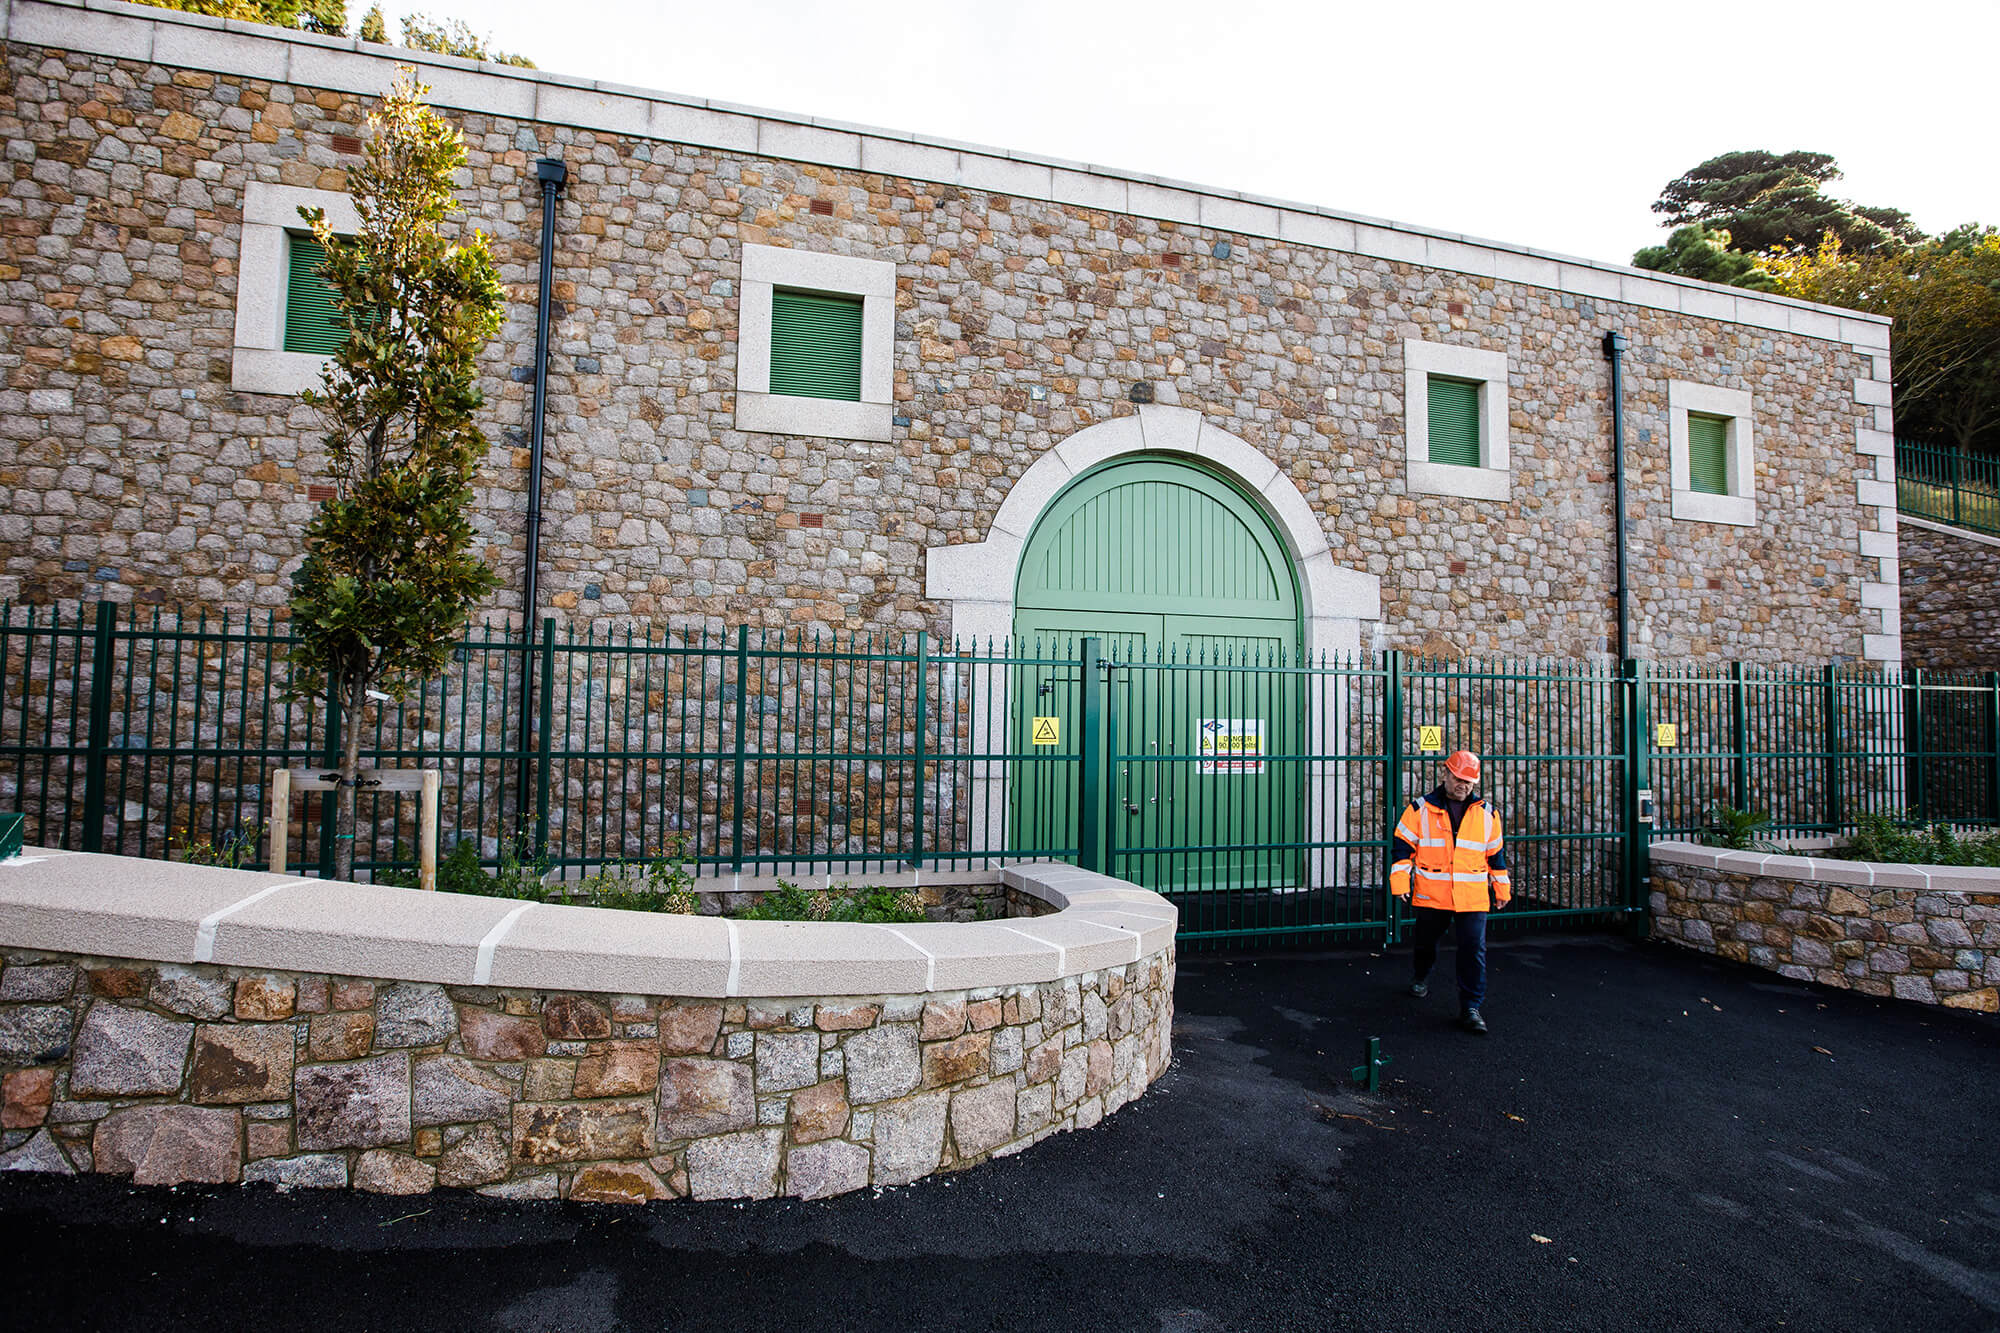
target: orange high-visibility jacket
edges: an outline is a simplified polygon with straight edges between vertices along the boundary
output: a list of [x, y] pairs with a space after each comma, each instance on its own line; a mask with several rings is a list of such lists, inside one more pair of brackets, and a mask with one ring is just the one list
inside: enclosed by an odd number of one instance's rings
[[1499, 818], [1476, 793], [1471, 799], [1454, 836], [1448, 811], [1428, 798], [1412, 799], [1395, 829], [1397, 857], [1390, 870], [1390, 890], [1397, 896], [1411, 896], [1415, 906], [1462, 912], [1483, 912], [1505, 906], [1512, 894]]

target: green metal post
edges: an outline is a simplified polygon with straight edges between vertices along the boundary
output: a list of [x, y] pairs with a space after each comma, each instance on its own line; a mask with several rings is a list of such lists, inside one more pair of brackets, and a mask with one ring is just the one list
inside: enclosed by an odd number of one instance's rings
[[1749, 811], [1751, 800], [1749, 770], [1749, 728], [1744, 663], [1740, 660], [1730, 663], [1730, 690], [1732, 717], [1732, 753], [1731, 766], [1732, 804], [1737, 810]]
[[1650, 743], [1645, 662], [1638, 659], [1625, 659], [1620, 686], [1625, 695], [1625, 780], [1623, 797], [1626, 846], [1624, 858], [1626, 911], [1632, 935], [1642, 937], [1650, 931], [1649, 908], [1646, 896], [1649, 877], [1649, 827], [1639, 822], [1639, 790], [1650, 786]]
[[543, 621], [540, 659], [539, 710], [537, 725], [537, 755], [535, 849], [538, 860], [546, 860], [549, 833], [552, 777], [552, 739], [555, 620], [550, 616]]
[[1403, 661], [1400, 650], [1391, 649], [1385, 655], [1385, 681], [1382, 726], [1385, 767], [1384, 778], [1383, 857], [1382, 867], [1386, 923], [1384, 943], [1393, 945], [1399, 941], [1401, 921], [1396, 899], [1388, 893], [1389, 873], [1394, 854], [1394, 830], [1401, 816], [1403, 805], [1402, 739], [1404, 726]]
[[85, 787], [81, 849], [89, 854], [102, 851], [106, 799], [113, 651], [116, 608], [109, 600], [100, 600], [97, 609], [92, 664], [92, 677], [85, 772]]
[[1986, 726], [1989, 745], [1987, 809], [1989, 818], [2000, 823], [2000, 671], [1989, 671], [1987, 675]]
[[1951, 461], [1952, 489], [1952, 509], [1951, 522], [1955, 525], [1962, 523], [1963, 467], [1963, 454], [1958, 448], [1952, 448], [1949, 454]]
[[1925, 755], [1926, 741], [1923, 703], [1924, 673], [1922, 667], [1911, 670], [1905, 711], [1910, 763], [1909, 784], [1911, 803], [1910, 816], [1919, 821], [1925, 820], [1927, 800], [1925, 773]]
[[[320, 824], [319, 877], [331, 881], [334, 873], [334, 835], [335, 813], [338, 791], [330, 790], [320, 794]], [[343, 716], [336, 688], [329, 682], [326, 701], [326, 764], [329, 770], [337, 768], [341, 757]]]
[[1363, 1065], [1354, 1067], [1350, 1072], [1351, 1080], [1362, 1085], [1370, 1094], [1379, 1092], [1380, 1075], [1382, 1068], [1393, 1061], [1391, 1057], [1382, 1054], [1380, 1037], [1369, 1037], [1367, 1041]]
[[747, 695], [748, 691], [749, 627], [747, 623], [739, 626], [736, 660], [737, 674], [737, 697], [734, 717], [733, 794], [733, 864], [739, 872], [743, 863], [743, 810], [745, 778]]
[[1077, 806], [1078, 865], [1086, 869], [1104, 872], [1102, 826], [1106, 800], [1101, 745], [1104, 704], [1104, 680], [1100, 669], [1101, 639], [1089, 635], [1081, 640], [1078, 674], [1080, 698], [1078, 740], [1079, 752]]
[[1838, 668], [1828, 665], [1822, 669], [1823, 689], [1823, 726], [1826, 763], [1824, 782], [1827, 798], [1828, 821], [1831, 831], [1837, 835], [1846, 823], [1842, 787], [1842, 764], [1839, 710]]
[[926, 811], [927, 717], [928, 694], [927, 689], [928, 653], [927, 631], [917, 632], [916, 660], [916, 724], [911, 835], [908, 862], [914, 868], [921, 868], [924, 860], [924, 823]]

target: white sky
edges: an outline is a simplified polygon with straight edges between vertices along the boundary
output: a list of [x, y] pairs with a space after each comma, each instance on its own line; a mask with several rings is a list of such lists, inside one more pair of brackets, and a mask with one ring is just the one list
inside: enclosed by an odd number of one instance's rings
[[[627, 0], [411, 0], [387, 6], [392, 41], [401, 9], [463, 19], [499, 49], [526, 54], [544, 70], [1082, 161], [1620, 263], [1665, 235], [1648, 206], [1665, 183], [1707, 157], [1738, 148], [1831, 152], [1845, 173], [1831, 192], [1858, 202], [1904, 208], [1929, 232], [1971, 220], [2000, 225], [2000, 157], [1992, 131], [2000, 16], [1997, 0], [1855, 0], [1617, 3], [1282, 0], [1015, 0], [918, 6], [877, 0], [713, 0], [673, 5]], [[358, 24], [367, 0], [349, 0], [350, 24]]]

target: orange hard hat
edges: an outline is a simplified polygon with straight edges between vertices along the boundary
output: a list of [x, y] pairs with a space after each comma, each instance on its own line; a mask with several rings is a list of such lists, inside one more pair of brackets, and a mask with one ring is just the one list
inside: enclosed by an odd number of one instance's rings
[[1448, 773], [1461, 780], [1470, 782], [1478, 779], [1480, 771], [1480, 761], [1478, 756], [1467, 750], [1461, 749], [1451, 754], [1445, 761], [1445, 767]]

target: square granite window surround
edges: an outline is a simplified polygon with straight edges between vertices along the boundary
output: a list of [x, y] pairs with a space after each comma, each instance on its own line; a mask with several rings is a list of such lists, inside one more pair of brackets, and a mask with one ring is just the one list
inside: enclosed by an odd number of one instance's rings
[[[889, 441], [893, 427], [893, 383], [895, 264], [888, 262], [746, 243], [743, 252], [735, 425], [745, 431], [868, 441]], [[861, 302], [858, 398], [851, 400], [773, 390], [773, 302], [780, 291]], [[799, 387], [782, 381], [779, 390]]]
[[[1671, 379], [1668, 385], [1668, 426], [1671, 481], [1671, 511], [1673, 519], [1751, 527], [1757, 524], [1753, 403], [1751, 392]], [[1712, 435], [1719, 421], [1723, 439], [1721, 476], [1716, 476], [1712, 460], [1697, 460], [1696, 451], [1705, 442], [1696, 435]]]
[[293, 236], [309, 237], [309, 229], [298, 209], [320, 207], [336, 234], [351, 234], [359, 230], [359, 219], [350, 196], [335, 192], [252, 182], [245, 190], [232, 364], [232, 388], [242, 391], [292, 395], [319, 386], [327, 353], [284, 350]]
[[[1404, 401], [1406, 421], [1406, 488], [1410, 494], [1434, 494], [1488, 500], [1507, 500], [1511, 489], [1511, 464], [1508, 433], [1508, 359], [1504, 352], [1408, 339], [1403, 343], [1405, 364]], [[1440, 421], [1439, 449], [1433, 450], [1431, 419], [1434, 398], [1442, 410], [1459, 409]], [[1464, 400], [1463, 387], [1472, 388], [1477, 406]], [[1466, 420], [1467, 412], [1476, 410], [1476, 419]]]

